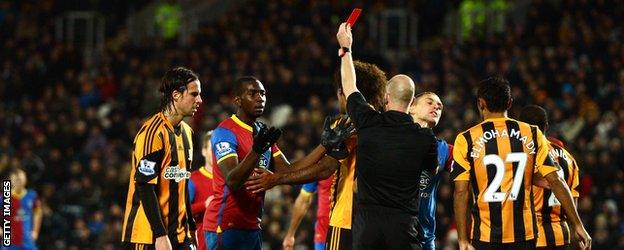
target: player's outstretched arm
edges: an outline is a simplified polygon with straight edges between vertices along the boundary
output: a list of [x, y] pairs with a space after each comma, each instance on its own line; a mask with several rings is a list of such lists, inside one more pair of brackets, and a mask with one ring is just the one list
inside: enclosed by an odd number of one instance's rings
[[250, 176], [248, 181], [245, 184], [247, 189], [254, 193], [265, 191], [277, 185], [292, 184], [301, 184], [321, 180], [327, 178], [336, 171], [340, 165], [340, 162], [334, 158], [326, 155], [318, 162], [310, 167], [304, 168], [298, 171], [290, 171], [278, 173], [273, 173], [267, 170], [257, 168], [254, 175]]
[[295, 234], [304, 216], [307, 212], [312, 202], [312, 194], [305, 192], [302, 190], [297, 197], [293, 206], [291, 219], [288, 230], [283, 241], [283, 249], [287, 250], [291, 250], [294, 248]]
[[551, 172], [544, 177], [548, 182], [550, 186], [552, 191], [561, 204], [562, 208], [563, 208], [567, 218], [571, 224], [574, 230], [576, 238], [578, 239], [581, 249], [591, 249], [591, 243], [592, 239], [587, 232], [584, 227], [576, 209], [574, 203], [571, 193], [567, 185], [563, 179], [555, 172]]
[[459, 250], [470, 249], [475, 249], [470, 243], [468, 236], [468, 220], [469, 194], [470, 191], [469, 186], [469, 181], [455, 181], [454, 198], [454, 207], [455, 219], [457, 227], [458, 234]]

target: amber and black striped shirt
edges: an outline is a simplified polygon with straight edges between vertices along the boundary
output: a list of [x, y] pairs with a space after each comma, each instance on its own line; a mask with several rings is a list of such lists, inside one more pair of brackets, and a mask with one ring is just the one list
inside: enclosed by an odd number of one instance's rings
[[190, 237], [188, 215], [191, 208], [187, 209], [187, 181], [190, 176], [190, 171], [192, 155], [192, 131], [189, 125], [182, 121], [175, 129], [162, 113], [158, 113], [144, 123], [134, 140], [134, 147], [132, 155], [132, 166], [122, 232], [122, 241], [135, 243], [152, 244], [154, 240], [154, 236], [138, 193], [136, 188], [136, 184], [151, 184], [156, 186], [155, 190], [158, 200], [160, 213], [169, 238], [173, 241], [181, 242]]
[[[533, 194], [534, 192], [536, 214], [538, 223], [538, 232], [537, 247], [547, 247], [562, 246], [570, 243], [570, 231], [563, 215], [561, 205], [552, 192], [549, 190], [534, 186]], [[573, 197], [578, 199], [579, 193], [577, 189], [579, 185], [579, 169], [575, 160], [569, 152], [559, 145], [551, 142], [550, 156], [560, 165], [561, 169], [557, 172], [566, 182], [570, 188]]]
[[455, 181], [469, 181], [471, 186], [473, 199], [471, 212], [472, 220], [471, 238], [482, 242], [501, 243], [510, 243], [535, 239], [537, 228], [533, 202], [532, 185], [532, 174], [539, 172], [544, 176], [558, 170], [548, 153], [549, 143], [540, 130], [535, 126], [505, 117], [486, 120], [479, 124], [459, 134], [455, 140], [453, 154], [454, 161], [451, 176]]

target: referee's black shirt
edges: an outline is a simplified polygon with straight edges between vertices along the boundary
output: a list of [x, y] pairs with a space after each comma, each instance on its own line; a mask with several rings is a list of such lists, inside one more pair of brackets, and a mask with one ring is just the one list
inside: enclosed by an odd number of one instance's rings
[[360, 92], [355, 92], [348, 97], [347, 104], [347, 112], [356, 127], [358, 135], [356, 157], [357, 194], [354, 205], [364, 207], [382, 207], [398, 209], [413, 215], [418, 215], [419, 179], [422, 170], [432, 171], [437, 165], [437, 158], [436, 141], [431, 129], [421, 127], [413, 122], [412, 117], [408, 114], [396, 111], [378, 112], [371, 107]]

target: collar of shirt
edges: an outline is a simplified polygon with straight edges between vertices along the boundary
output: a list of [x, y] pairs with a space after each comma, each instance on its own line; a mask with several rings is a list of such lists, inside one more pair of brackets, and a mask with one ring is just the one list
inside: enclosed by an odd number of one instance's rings
[[406, 123], [404, 122], [414, 123], [413, 119], [409, 114], [402, 112], [391, 110], [383, 113], [383, 114], [388, 120], [393, 122], [394, 123]]

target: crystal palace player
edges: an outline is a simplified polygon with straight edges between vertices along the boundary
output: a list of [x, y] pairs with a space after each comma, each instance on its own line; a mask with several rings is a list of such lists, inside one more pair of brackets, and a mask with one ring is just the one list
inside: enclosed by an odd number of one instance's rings
[[[36, 191], [31, 189], [26, 189], [27, 180], [26, 173], [21, 169], [12, 169], [9, 178], [11, 181], [10, 216], [8, 218], [11, 224], [11, 234], [10, 247], [1, 249], [37, 249], [36, 242], [40, 231], [42, 220], [42, 216], [41, 204], [38, 198]], [[4, 199], [1, 204], [4, 208]]]
[[[422, 229], [421, 244], [422, 249], [429, 250], [435, 249], [435, 233], [436, 223], [435, 219], [436, 209], [436, 198], [437, 188], [440, 182], [443, 170], [450, 170], [452, 159], [452, 151], [453, 145], [449, 144], [444, 139], [437, 139], [438, 161], [438, 167], [434, 172], [424, 171], [421, 173], [420, 184], [420, 194], [419, 206], [420, 204], [419, 219], [420, 225]], [[416, 123], [420, 124], [422, 127], [431, 128], [435, 127], [438, 123], [442, 114], [443, 106], [442, 102], [437, 94], [430, 92], [423, 92], [416, 95], [410, 109], [410, 113]]]
[[[242, 187], [246, 181], [255, 169], [261, 173], [268, 170], [280, 172], [290, 168], [306, 168], [319, 162], [327, 161], [325, 154], [327, 146], [318, 146], [308, 155], [291, 165], [275, 144], [281, 133], [280, 129], [268, 128], [262, 123], [255, 120], [263, 114], [266, 101], [266, 94], [263, 84], [254, 77], [243, 77], [236, 80], [234, 87], [234, 101], [238, 108], [236, 114], [225, 120], [215, 129], [211, 140], [217, 168], [214, 168], [214, 198], [207, 208], [204, 218], [204, 228], [208, 249], [262, 249], [262, 242], [260, 228], [260, 224], [263, 208], [264, 192], [254, 193]], [[337, 139], [333, 146], [340, 144], [345, 137]]]
[[213, 156], [210, 141], [212, 135], [212, 131], [208, 131], [204, 136], [202, 142], [202, 149], [201, 153], [205, 160], [205, 165], [201, 167], [192, 173], [188, 184], [189, 186], [189, 197], [192, 209], [192, 213], [196, 222], [198, 231], [196, 235], [197, 237], [198, 249], [202, 250], [206, 248], [205, 241], [205, 237], [202, 230], [203, 220], [206, 205], [209, 204], [213, 197], [213, 168], [212, 164], [213, 160]]

